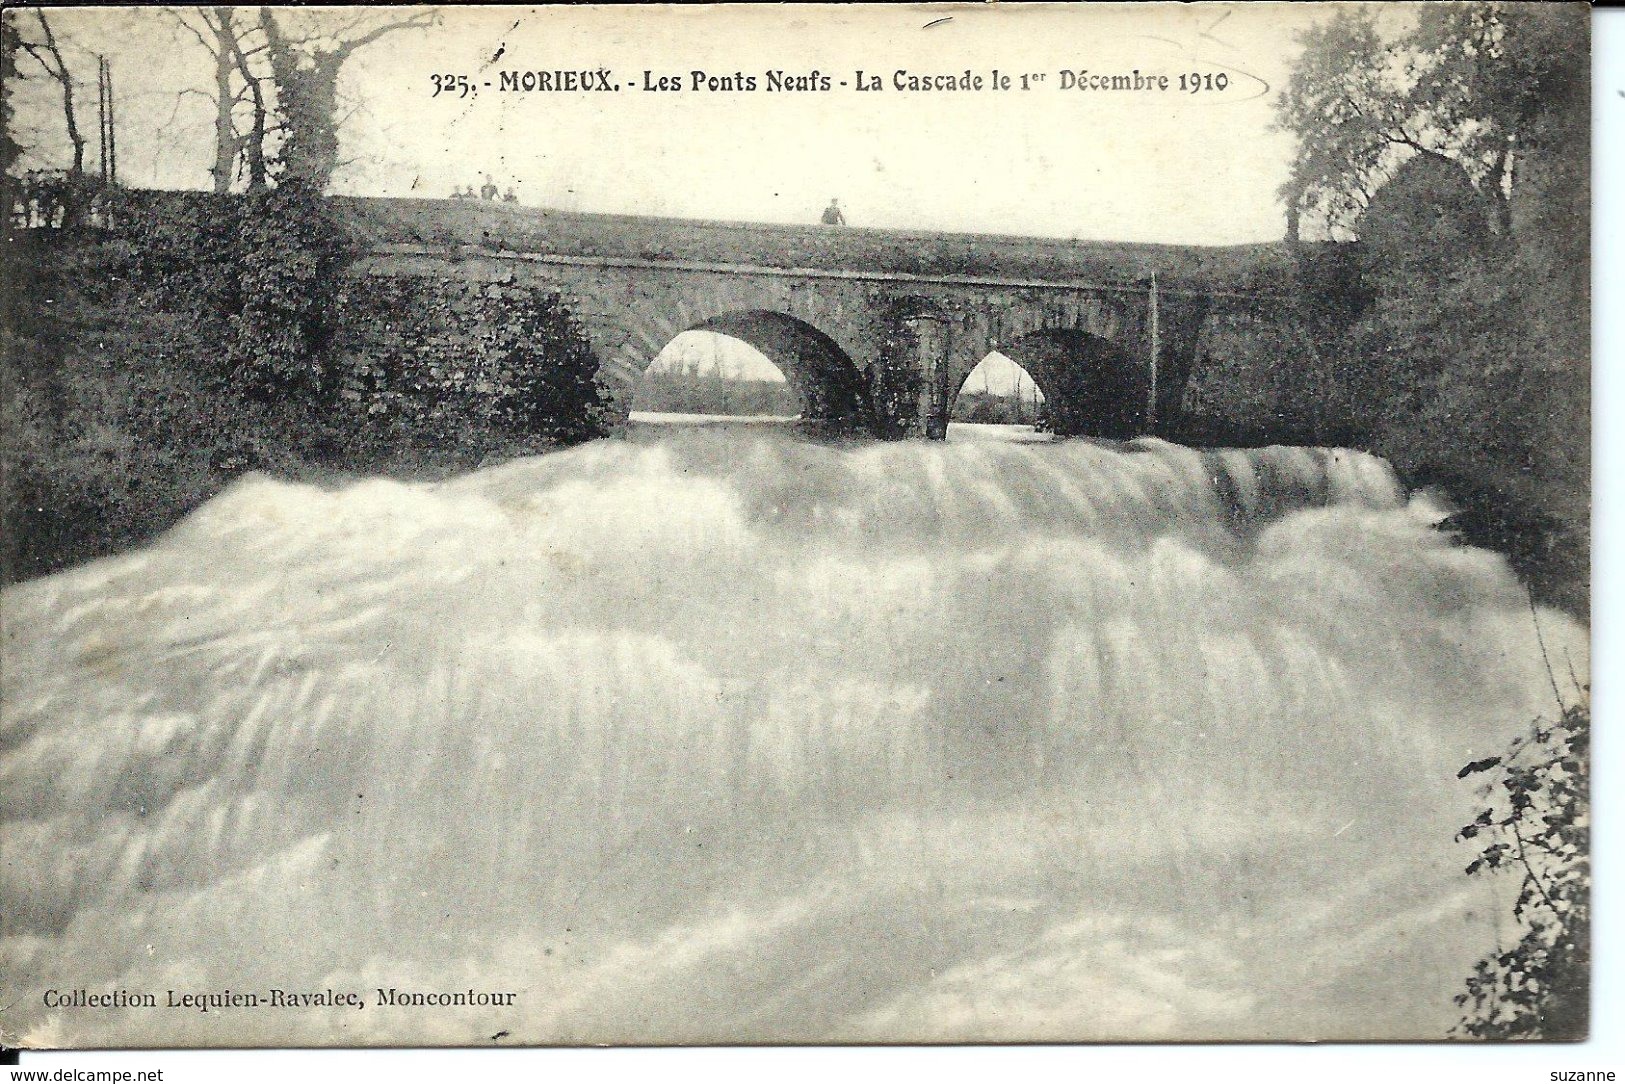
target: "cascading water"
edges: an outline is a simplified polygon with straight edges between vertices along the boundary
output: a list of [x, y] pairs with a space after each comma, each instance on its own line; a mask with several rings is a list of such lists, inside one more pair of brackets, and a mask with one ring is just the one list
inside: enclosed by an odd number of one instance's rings
[[[1498, 556], [1452, 543], [1427, 497], [1405, 498], [1382, 461], [1357, 453], [1294, 448], [1202, 453], [1159, 442], [823, 446], [772, 433], [682, 432], [648, 444], [609, 440], [425, 486], [366, 480], [327, 490], [248, 477], [148, 548], [5, 593], [0, 967], [9, 1035], [99, 1045], [378, 1043], [583, 1042], [1440, 1037], [1455, 1015], [1450, 1000], [1506, 911], [1493, 886], [1461, 874], [1469, 849], [1451, 839], [1474, 799], [1454, 773], [1554, 707], [1528, 600]], [[366, 1008], [170, 1010], [165, 992], [258, 991], [359, 991]], [[514, 992], [511, 1007], [411, 1008], [377, 1005], [377, 990], [464, 991]], [[1586, 630], [1542, 610], [1545, 649], [1559, 673], [1586, 674]], [[155, 991], [161, 1008], [46, 1008], [47, 991]]]

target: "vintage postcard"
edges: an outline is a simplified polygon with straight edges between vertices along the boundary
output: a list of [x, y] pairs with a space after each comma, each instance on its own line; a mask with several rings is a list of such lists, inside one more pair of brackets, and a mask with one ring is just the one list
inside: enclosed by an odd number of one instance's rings
[[0, 1046], [30, 1048], [1584, 1039], [1590, 1029], [1589, 642], [1589, 11], [1581, 4], [9, 7], [4, 13], [3, 634], [0, 680]]

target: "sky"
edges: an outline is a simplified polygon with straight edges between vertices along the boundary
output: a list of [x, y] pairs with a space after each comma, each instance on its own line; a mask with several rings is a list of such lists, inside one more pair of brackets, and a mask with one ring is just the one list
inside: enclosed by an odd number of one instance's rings
[[662, 373], [692, 369], [700, 373], [713, 373], [733, 380], [783, 382], [786, 378], [780, 369], [758, 349], [738, 339], [702, 330], [691, 330], [680, 333], [667, 344], [651, 363], [648, 373]]
[[[837, 196], [851, 225], [1175, 243], [1238, 243], [1279, 239], [1285, 222], [1275, 196], [1293, 152], [1290, 138], [1271, 129], [1272, 102], [1290, 73], [1297, 32], [1330, 14], [1323, 4], [791, 6], [444, 8], [438, 28], [394, 34], [355, 54], [344, 68], [342, 155], [334, 190], [353, 194], [442, 197], [487, 175], [526, 205], [570, 210], [755, 221], [808, 222]], [[117, 89], [121, 180], [136, 186], [205, 187], [211, 156], [210, 58], [162, 8], [56, 10], [51, 17], [81, 84], [80, 127], [96, 133], [94, 52], [109, 56]], [[36, 165], [65, 162], [59, 102], [25, 57], [17, 119]], [[603, 69], [621, 91], [502, 93], [501, 73]], [[1169, 78], [1166, 92], [1062, 89], [1067, 72]], [[981, 91], [900, 91], [892, 83], [898, 72], [982, 77]], [[830, 90], [786, 93], [765, 90], [769, 70], [828, 77]], [[693, 72], [756, 78], [757, 91], [692, 90]], [[476, 94], [434, 93], [434, 76], [467, 76]], [[681, 80], [680, 92], [643, 91], [645, 73]], [[287, 16], [308, 22], [354, 18], [354, 12], [316, 11]], [[1176, 85], [1181, 72], [1199, 75], [1204, 89], [1182, 94]], [[882, 79], [881, 91], [857, 91], [857, 71]], [[1014, 80], [1010, 90], [991, 90], [995, 70]], [[1020, 74], [1044, 75], [1019, 90]]]

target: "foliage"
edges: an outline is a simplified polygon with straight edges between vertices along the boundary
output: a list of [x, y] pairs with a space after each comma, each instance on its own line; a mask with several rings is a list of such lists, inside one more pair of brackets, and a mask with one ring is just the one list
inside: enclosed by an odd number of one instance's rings
[[[132, 300], [143, 307], [183, 315], [216, 345], [206, 369], [216, 377], [230, 380], [242, 394], [262, 402], [293, 400], [314, 405], [325, 391], [322, 364], [334, 289], [349, 255], [346, 237], [326, 201], [295, 181], [244, 196], [117, 191], [107, 203], [108, 227], [78, 242], [66, 241], [44, 264], [59, 288], [76, 290], [108, 303]], [[18, 318], [26, 322], [39, 311], [25, 308]]]
[[1347, 440], [1387, 456], [1415, 484], [1441, 484], [1467, 505], [1455, 525], [1470, 541], [1506, 552], [1543, 598], [1584, 611], [1589, 460], [1572, 427], [1588, 414], [1586, 206], [1588, 153], [1586, 15], [1580, 5], [1426, 4], [1404, 33], [1380, 33], [1390, 16], [1369, 7], [1343, 9], [1304, 36], [1300, 64], [1278, 107], [1277, 124], [1298, 137], [1298, 155], [1284, 196], [1335, 231], [1361, 235], [1323, 283], [1318, 272], [1302, 278], [1302, 289], [1338, 310], [1309, 330], [1317, 353], [1332, 364], [1327, 411], [1346, 423]]
[[[143, 306], [189, 313], [223, 339], [229, 332], [227, 321], [242, 305], [240, 275], [244, 255], [243, 200], [197, 193], [156, 193], [128, 190], [119, 192], [109, 228], [89, 244], [79, 247], [64, 245], [42, 262], [64, 277], [72, 277], [74, 286], [106, 301], [124, 297], [124, 286], [136, 287]], [[98, 275], [97, 260], [105, 263]]]
[[603, 422], [592, 353], [557, 299], [513, 287], [344, 278], [345, 238], [323, 201], [303, 186], [287, 183], [250, 196], [123, 192], [104, 230], [34, 230], [10, 239], [7, 258], [37, 269], [33, 277], [3, 276], [4, 380], [6, 577], [30, 576], [146, 540], [247, 469], [304, 477], [354, 469], [441, 471], [467, 468], [488, 454], [532, 451], [599, 435]]
[[1397, 263], [1436, 262], [1439, 254], [1470, 250], [1488, 244], [1493, 234], [1482, 195], [1459, 165], [1439, 155], [1419, 154], [1402, 163], [1370, 199], [1357, 224], [1368, 265], [1383, 271]]
[[[1403, 429], [1422, 411], [1451, 408], [1438, 402], [1443, 392], [1446, 404], [1457, 395], [1504, 383], [1525, 359], [1515, 357], [1518, 338], [1517, 284], [1489, 259], [1461, 255], [1418, 276], [1405, 267], [1367, 274], [1375, 294], [1372, 304], [1348, 330], [1344, 341], [1345, 363], [1341, 374], [1357, 428], [1367, 442], [1380, 443], [1390, 430]], [[1459, 417], [1457, 427], [1487, 422], [1475, 414]]]
[[1590, 712], [1585, 702], [1565, 706], [1557, 722], [1537, 721], [1529, 735], [1513, 742], [1505, 755], [1471, 762], [1458, 773], [1463, 777], [1495, 769], [1497, 777], [1480, 790], [1487, 804], [1457, 835], [1481, 848], [1465, 870], [1470, 876], [1510, 871], [1521, 881], [1513, 912], [1523, 931], [1516, 945], [1481, 958], [1456, 1001], [1466, 1012], [1455, 1033], [1477, 1039], [1584, 1039], [1589, 1025], [1590, 924], [1589, 795]]
[[1217, 314], [1206, 321], [1196, 344], [1196, 363], [1185, 389], [1181, 412], [1185, 427], [1219, 426], [1236, 435], [1268, 433], [1273, 440], [1307, 444], [1326, 444], [1335, 434], [1330, 420], [1346, 414], [1348, 404], [1342, 402], [1335, 373], [1303, 325], [1289, 313], [1246, 313]]
[[1302, 53], [1277, 108], [1276, 127], [1297, 136], [1299, 149], [1291, 177], [1281, 190], [1291, 219], [1306, 211], [1331, 234], [1346, 233], [1373, 194], [1401, 162], [1413, 155], [1435, 156], [1458, 164], [1484, 197], [1497, 227], [1505, 234], [1512, 226], [1511, 201], [1523, 177], [1518, 155], [1541, 152], [1541, 130], [1551, 113], [1554, 88], [1573, 80], [1577, 35], [1583, 35], [1584, 9], [1577, 6], [1494, 2], [1421, 6], [1415, 27], [1400, 35], [1385, 37], [1371, 8], [1349, 7], [1301, 35]]
[[1574, 426], [1590, 415], [1587, 361], [1550, 329], [1564, 317], [1550, 310], [1549, 285], [1534, 275], [1526, 253], [1501, 245], [1473, 252], [1458, 252], [1425, 272], [1407, 264], [1369, 275], [1376, 296], [1370, 307], [1350, 328], [1341, 351], [1340, 392], [1359, 442], [1388, 458], [1413, 482], [1443, 484], [1460, 500], [1480, 504], [1469, 513], [1489, 531], [1468, 533], [1469, 541], [1501, 550], [1545, 597], [1583, 613], [1590, 467], [1587, 442], [1575, 438]]
[[1297, 136], [1300, 145], [1291, 176], [1281, 191], [1291, 217], [1306, 209], [1333, 228], [1350, 223], [1374, 190], [1395, 146], [1413, 138], [1406, 130], [1407, 97], [1396, 89], [1404, 67], [1394, 47], [1381, 40], [1372, 12], [1358, 7], [1338, 11], [1331, 19], [1304, 32], [1300, 39], [1303, 51], [1277, 107], [1276, 126]]
[[284, 135], [278, 154], [282, 182], [293, 180], [320, 192], [325, 189], [338, 162], [338, 141], [336, 111], [337, 81], [342, 58], [318, 57], [310, 64], [285, 36], [270, 9], [262, 9], [261, 23], [267, 38], [269, 63], [276, 91], [276, 105]]
[[332, 343], [333, 382], [352, 465], [429, 464], [466, 469], [490, 455], [532, 451], [602, 436], [608, 412], [595, 376], [598, 364], [580, 328], [552, 294], [528, 287], [448, 279], [375, 276], [348, 280], [337, 298], [340, 331]]
[[961, 391], [953, 405], [950, 417], [954, 421], [988, 424], [1036, 424], [1047, 415], [1043, 402], [1020, 394], [989, 393], [979, 389]]
[[793, 417], [800, 412], [799, 401], [786, 381], [734, 378], [712, 370], [677, 369], [673, 370], [649, 370], [639, 383], [634, 408], [641, 411], [739, 416], [770, 416]]
[[1374, 299], [1331, 350], [1335, 359], [1330, 396], [1347, 428], [1346, 440], [1386, 457], [1412, 485], [1441, 485], [1463, 508], [1451, 525], [1469, 542], [1502, 552], [1542, 599], [1579, 614], [1586, 611], [1590, 451], [1573, 429], [1589, 415], [1589, 377], [1584, 355], [1573, 356], [1550, 331], [1549, 286], [1532, 274], [1526, 255], [1502, 243], [1474, 251], [1442, 251], [1443, 259], [1400, 261], [1389, 267], [1368, 269], [1366, 279]]
[[20, 77], [17, 61], [20, 39], [14, 20], [18, 17], [14, 10], [0, 11], [0, 174], [9, 178], [13, 165], [25, 149], [13, 139], [13, 108], [11, 102], [11, 91], [14, 80]]
[[245, 198], [240, 235], [241, 261], [236, 280], [236, 293], [242, 302], [232, 316], [231, 354], [245, 380], [244, 391], [262, 400], [291, 396], [314, 400], [325, 392], [323, 358], [338, 280], [348, 257], [347, 240], [319, 191], [300, 179], [285, 177], [274, 189], [252, 192]]
[[[296, 473], [295, 439], [307, 423], [293, 409], [248, 403], [236, 392], [224, 369], [212, 323], [156, 307], [151, 293], [133, 283], [115, 287], [96, 277], [96, 290], [74, 288], [97, 254], [76, 250], [65, 274], [51, 273], [35, 303], [52, 302], [23, 328], [11, 321], [0, 337], [5, 367], [0, 396], [5, 481], [3, 575], [8, 580], [44, 573], [150, 539], [248, 468]], [[59, 261], [47, 254], [32, 264], [46, 271]]]
[[[222, 18], [215, 62], [228, 93], [232, 68], [253, 94], [255, 115], [243, 152], [256, 179], [275, 174], [275, 187], [254, 183], [247, 195], [94, 191], [81, 201], [77, 182], [25, 205], [35, 229], [24, 262], [39, 272], [27, 281], [5, 276], [4, 418], [10, 438], [5, 447], [6, 576], [30, 575], [147, 538], [246, 468], [294, 473], [377, 464], [379, 447], [415, 447], [444, 467], [499, 446], [530, 449], [594, 436], [603, 428], [595, 359], [556, 300], [520, 290], [408, 292], [346, 314], [339, 301], [350, 253], [348, 239], [323, 191], [338, 163], [337, 83], [344, 60], [393, 31], [433, 24], [432, 11], [389, 21], [366, 14], [344, 19], [338, 34], [285, 36], [268, 8], [261, 11], [269, 76], [250, 66], [238, 25]], [[12, 75], [17, 49], [27, 50], [62, 85], [69, 133], [78, 151], [69, 80], [42, 14], [43, 46], [19, 38], [7, 12], [0, 61]], [[400, 324], [388, 347], [358, 358], [333, 349], [338, 320]], [[276, 88], [278, 155], [266, 162], [262, 78]], [[234, 141], [229, 108], [217, 136]]]

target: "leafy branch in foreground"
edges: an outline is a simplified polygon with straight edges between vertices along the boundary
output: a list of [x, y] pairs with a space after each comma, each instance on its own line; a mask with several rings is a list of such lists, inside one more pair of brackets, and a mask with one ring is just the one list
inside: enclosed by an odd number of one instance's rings
[[1459, 840], [1475, 841], [1482, 848], [1465, 870], [1471, 876], [1512, 870], [1522, 881], [1512, 912], [1523, 932], [1516, 945], [1481, 958], [1455, 1002], [1465, 1014], [1452, 1033], [1464, 1038], [1582, 1040], [1588, 1032], [1590, 975], [1589, 706], [1583, 697], [1579, 703], [1565, 705], [1557, 722], [1537, 718], [1530, 733], [1512, 742], [1505, 755], [1474, 761], [1461, 769], [1458, 778], [1495, 770], [1498, 774], [1480, 789], [1487, 806], [1456, 834]]

